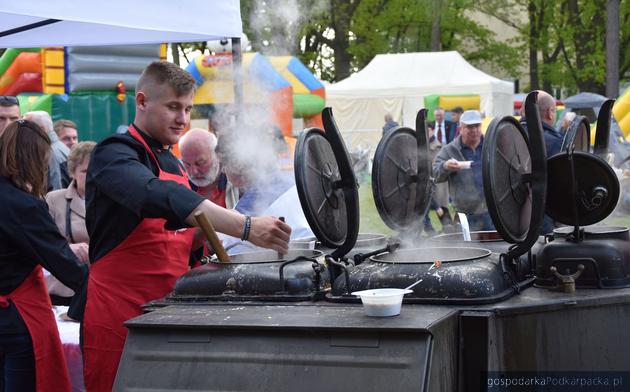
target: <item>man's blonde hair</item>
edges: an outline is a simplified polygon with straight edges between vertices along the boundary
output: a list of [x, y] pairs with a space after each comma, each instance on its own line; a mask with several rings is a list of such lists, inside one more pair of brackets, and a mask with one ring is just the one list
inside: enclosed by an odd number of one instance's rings
[[140, 77], [136, 87], [136, 95], [140, 92], [145, 92], [152, 87], [156, 85], [169, 85], [179, 97], [195, 91], [196, 87], [196, 81], [189, 72], [172, 63], [165, 61], [154, 61], [146, 67]]

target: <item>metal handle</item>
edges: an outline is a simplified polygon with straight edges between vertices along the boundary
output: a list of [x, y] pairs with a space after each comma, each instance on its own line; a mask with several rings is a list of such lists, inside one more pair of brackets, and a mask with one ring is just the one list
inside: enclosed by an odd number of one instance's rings
[[571, 274], [563, 275], [558, 272], [555, 266], [550, 266], [550, 271], [561, 281], [561, 285], [565, 293], [575, 293], [575, 281], [580, 277], [582, 273], [585, 268], [583, 264], [579, 264], [575, 273]]
[[214, 249], [217, 256], [220, 262], [230, 262], [230, 259], [217, 235], [215, 230], [205, 214], [201, 211], [199, 211], [194, 214], [194, 217], [202, 230], [207, 239], [210, 243]]
[[[278, 260], [283, 260], [285, 258], [285, 254], [281, 252], [277, 252], [277, 256]], [[285, 217], [281, 216], [281, 217], [277, 218], [284, 223], [285, 223]]]

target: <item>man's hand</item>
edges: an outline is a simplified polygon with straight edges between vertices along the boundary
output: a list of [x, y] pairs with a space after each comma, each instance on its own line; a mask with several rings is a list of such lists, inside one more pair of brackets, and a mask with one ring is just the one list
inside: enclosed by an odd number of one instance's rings
[[457, 160], [451, 158], [451, 159], [448, 160], [444, 162], [444, 169], [448, 171], [458, 171], [461, 169]]
[[277, 218], [269, 216], [263, 217], [251, 217], [251, 228], [248, 240], [258, 246], [273, 249], [279, 252], [286, 253], [288, 252], [288, 244], [291, 232], [291, 227]]
[[69, 244], [70, 247], [77, 257], [81, 262], [87, 264], [89, 261], [89, 245], [86, 243], [77, 243], [75, 244]]
[[[273, 249], [279, 252], [286, 253], [288, 250], [288, 242], [290, 237], [291, 229], [287, 224], [274, 217], [267, 216], [265, 217], [252, 217], [250, 231], [247, 240], [258, 246]], [[241, 238], [244, 228], [245, 216], [233, 210], [228, 210], [213, 203], [208, 200], [204, 200], [199, 206], [192, 211], [186, 219], [186, 223], [192, 226], [200, 226], [193, 215], [200, 210], [207, 216], [217, 231], [237, 238]]]

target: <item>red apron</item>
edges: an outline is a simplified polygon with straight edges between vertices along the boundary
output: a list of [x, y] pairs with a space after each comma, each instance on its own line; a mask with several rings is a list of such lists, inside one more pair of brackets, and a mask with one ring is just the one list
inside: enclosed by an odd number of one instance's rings
[[217, 187], [217, 188], [212, 191], [209, 200], [218, 205], [224, 208], [226, 208], [226, 200], [225, 202], [226, 195], [226, 191], [227, 190], [223, 189], [222, 190]]
[[[125, 240], [91, 266], [83, 328], [84, 370], [85, 384], [87, 391], [111, 391], [124, 345], [127, 329], [123, 326], [124, 322], [142, 313], [141, 305], [164, 296], [172, 291], [175, 281], [188, 270], [188, 262], [193, 240], [194, 229], [186, 229], [171, 231], [164, 229], [165, 219], [145, 218], [139, 224]], [[135, 128], [131, 125], [128, 132], [143, 145], [159, 168], [159, 179], [175, 181], [189, 188], [188, 179], [184, 171], [177, 175], [162, 171], [154, 154]]]
[[54, 314], [43, 276], [42, 267], [38, 265], [21, 285], [7, 296], [0, 296], [0, 306], [7, 307], [9, 300], [15, 304], [28, 329], [33, 344], [35, 360], [36, 376], [36, 391], [41, 392], [71, 391], [71, 385]]

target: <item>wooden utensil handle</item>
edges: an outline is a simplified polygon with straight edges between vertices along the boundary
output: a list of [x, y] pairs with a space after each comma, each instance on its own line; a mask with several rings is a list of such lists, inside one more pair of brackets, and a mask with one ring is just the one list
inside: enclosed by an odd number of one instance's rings
[[220, 262], [230, 262], [230, 259], [217, 235], [215, 230], [211, 223], [206, 216], [202, 211], [199, 211], [194, 214], [194, 217], [208, 240], [212, 246]]

